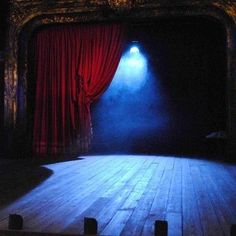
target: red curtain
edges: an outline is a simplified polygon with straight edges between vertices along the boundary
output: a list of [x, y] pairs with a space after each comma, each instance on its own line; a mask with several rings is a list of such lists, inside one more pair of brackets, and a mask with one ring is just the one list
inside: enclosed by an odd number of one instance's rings
[[33, 136], [33, 151], [35, 155], [56, 154], [60, 154], [65, 152], [72, 145], [77, 142], [79, 152], [86, 152], [89, 148], [92, 129], [90, 111], [90, 104], [95, 100], [99, 98], [109, 85], [115, 73], [122, 53], [124, 42], [124, 27], [119, 24], [102, 24], [100, 25], [62, 26], [56, 26], [41, 30], [36, 34], [35, 43], [35, 63], [36, 91], [34, 121]]

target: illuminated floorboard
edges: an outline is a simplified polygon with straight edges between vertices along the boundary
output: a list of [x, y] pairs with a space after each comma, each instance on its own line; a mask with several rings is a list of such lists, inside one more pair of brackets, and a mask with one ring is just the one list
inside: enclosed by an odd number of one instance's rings
[[[111, 155], [109, 156], [85, 156], [83, 160], [76, 160], [45, 165], [52, 173], [40, 183], [36, 185], [13, 201], [6, 203], [2, 200], [5, 205], [1, 207], [0, 216], [0, 229], [7, 229], [7, 218], [10, 213], [18, 213], [24, 217], [24, 230], [29, 231], [44, 232], [83, 233], [83, 217], [89, 217], [97, 218], [99, 235], [122, 235], [127, 236], [136, 235], [153, 235], [154, 220], [167, 220], [169, 227], [169, 235], [198, 235], [225, 235], [229, 235], [230, 224], [236, 223], [236, 165], [217, 162], [202, 159], [186, 158], [167, 156], [141, 156]], [[7, 177], [8, 184], [12, 184], [15, 191], [19, 191], [20, 186], [14, 186], [14, 174], [10, 181]], [[38, 177], [31, 169], [33, 177], [27, 176], [29, 182]], [[7, 197], [11, 193], [6, 193]]]

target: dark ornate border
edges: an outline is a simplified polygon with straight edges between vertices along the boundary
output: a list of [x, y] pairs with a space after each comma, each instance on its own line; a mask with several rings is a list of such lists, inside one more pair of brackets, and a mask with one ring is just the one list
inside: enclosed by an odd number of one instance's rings
[[198, 16], [211, 17], [220, 22], [226, 31], [227, 41], [227, 90], [228, 120], [227, 124], [228, 142], [228, 152], [236, 154], [236, 149], [233, 144], [236, 143], [236, 88], [235, 84], [236, 68], [236, 43], [235, 39], [236, 9], [236, 3], [231, 3], [225, 0], [190, 1], [182, 0], [175, 1], [163, 0], [136, 0], [134, 5], [126, 11], [117, 11], [111, 8], [106, 0], [94, 1], [96, 0], [56, 0], [36, 0], [32, 1], [22, 0], [12, 0], [10, 8], [9, 25], [5, 66], [4, 112], [5, 124], [8, 130], [18, 126], [25, 128], [27, 101], [27, 84], [28, 64], [27, 60], [28, 46], [28, 42], [34, 30], [41, 26], [59, 23], [79, 23], [105, 21], [119, 21], [130, 22], [144, 20], [152, 20], [159, 17]]

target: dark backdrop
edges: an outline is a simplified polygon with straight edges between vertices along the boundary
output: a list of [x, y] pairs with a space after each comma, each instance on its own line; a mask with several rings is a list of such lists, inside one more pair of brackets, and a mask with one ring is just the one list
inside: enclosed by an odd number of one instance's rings
[[[93, 127], [94, 137], [91, 153], [177, 153], [206, 154], [218, 152], [223, 152], [224, 141], [213, 139], [205, 139], [206, 135], [212, 132], [226, 129], [226, 38], [224, 28], [217, 22], [209, 18], [196, 18], [186, 17], [188, 18], [162, 19], [155, 22], [133, 23], [128, 30], [129, 36], [128, 44], [133, 40], [137, 40], [147, 55], [149, 67], [156, 78], [159, 94], [149, 97], [148, 92], [143, 90], [140, 94], [140, 99], [135, 102], [133, 98], [128, 96], [126, 98], [129, 102], [122, 116], [117, 113], [120, 117], [113, 122], [116, 112], [116, 107], [119, 107], [123, 100], [118, 98], [101, 105], [101, 100], [93, 105]], [[162, 112], [169, 115], [167, 116], [168, 123], [161, 129], [156, 126], [151, 131], [138, 127], [132, 130], [128, 129], [123, 125], [129, 123], [134, 113], [143, 117], [147, 115], [152, 118], [146, 118], [145, 123], [154, 122], [156, 116], [156, 123]], [[156, 84], [146, 84], [147, 88]], [[160, 94], [164, 97], [160, 103]], [[148, 99], [151, 104], [146, 104]], [[103, 112], [105, 107], [108, 112]], [[156, 100], [159, 104], [154, 105]], [[121, 136], [121, 129], [124, 129]], [[161, 103], [162, 109], [159, 108]]]

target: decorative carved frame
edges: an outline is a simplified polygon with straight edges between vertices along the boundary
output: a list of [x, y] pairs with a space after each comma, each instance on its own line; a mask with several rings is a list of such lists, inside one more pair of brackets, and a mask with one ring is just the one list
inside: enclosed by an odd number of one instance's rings
[[[226, 31], [227, 43], [226, 47], [227, 55], [227, 92], [227, 133], [228, 137], [227, 146], [228, 155], [232, 155], [236, 154], [236, 147], [234, 147], [236, 142], [236, 85], [235, 81], [236, 71], [236, 43], [235, 39], [236, 35], [236, 3], [225, 0], [204, 0], [200, 1], [178, 0], [174, 1], [174, 3], [169, 0], [139, 0], [133, 1], [134, 4], [132, 9], [117, 11], [111, 8], [107, 0], [36, 0], [32, 1], [26, 0], [10, 0], [9, 28], [8, 33], [5, 64], [5, 75], [4, 79], [5, 83], [4, 98], [4, 123], [6, 134], [11, 137], [18, 126], [19, 128], [18, 132], [25, 134], [26, 125], [27, 95], [27, 81], [28, 63], [27, 58], [28, 42], [33, 31], [40, 26], [58, 23], [77, 23], [107, 21], [137, 21], [141, 19], [155, 19], [159, 17], [198, 16], [203, 16], [215, 18], [222, 24]], [[8, 137], [8, 141], [13, 139]], [[7, 144], [11, 146], [11, 141]]]

